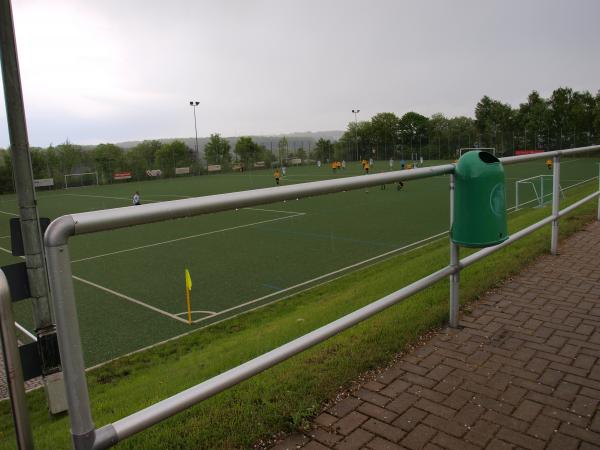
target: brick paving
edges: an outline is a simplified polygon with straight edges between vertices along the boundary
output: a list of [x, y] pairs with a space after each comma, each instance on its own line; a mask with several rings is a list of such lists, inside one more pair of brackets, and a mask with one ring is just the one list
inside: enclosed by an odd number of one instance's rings
[[478, 301], [471, 314], [462, 316], [459, 330], [446, 329], [356, 390], [349, 396], [321, 413], [314, 421], [309, 432], [293, 434], [273, 448], [277, 450], [301, 448], [307, 450], [332, 449], [459, 449], [592, 449], [600, 447], [600, 224], [593, 223], [561, 244], [559, 257], [544, 255], [524, 271]]

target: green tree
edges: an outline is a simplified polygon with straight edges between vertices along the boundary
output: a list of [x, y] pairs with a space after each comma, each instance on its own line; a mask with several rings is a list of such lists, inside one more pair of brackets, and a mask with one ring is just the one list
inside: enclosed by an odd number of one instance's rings
[[327, 139], [320, 138], [316, 143], [311, 156], [313, 159], [318, 160], [325, 162], [327, 160], [331, 160], [333, 157], [334, 147], [331, 141]]
[[91, 152], [92, 157], [101, 180], [105, 183], [111, 180], [113, 172], [124, 169], [125, 159], [125, 155], [123, 149], [114, 144], [108, 143], [104, 143], [96, 146]]
[[185, 143], [179, 140], [174, 140], [174, 141], [164, 144], [155, 152], [155, 163], [162, 171], [164, 176], [175, 176], [175, 168], [181, 166], [189, 166], [192, 162], [192, 154], [190, 149], [185, 144]]
[[231, 160], [230, 146], [229, 142], [218, 134], [211, 134], [209, 141], [204, 148], [204, 153], [208, 164], [219, 164], [224, 166], [228, 166]]
[[255, 161], [257, 161], [257, 157], [260, 153], [260, 149], [258, 145], [253, 141], [251, 137], [245, 136], [240, 137], [236, 143], [234, 151], [240, 160], [246, 164], [247, 166]]
[[74, 169], [81, 163], [82, 159], [82, 148], [79, 146], [71, 144], [68, 140], [66, 142], [56, 147], [57, 154], [58, 154], [62, 169], [62, 174], [68, 174], [73, 173]]

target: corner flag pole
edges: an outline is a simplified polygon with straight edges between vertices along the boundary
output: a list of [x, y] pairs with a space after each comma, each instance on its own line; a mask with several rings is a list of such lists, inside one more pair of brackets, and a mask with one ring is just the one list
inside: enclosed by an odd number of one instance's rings
[[188, 322], [191, 326], [192, 323], [191, 312], [191, 303], [190, 298], [191, 296], [192, 282], [189, 271], [188, 269], [185, 269], [185, 285], [186, 297], [188, 313]]

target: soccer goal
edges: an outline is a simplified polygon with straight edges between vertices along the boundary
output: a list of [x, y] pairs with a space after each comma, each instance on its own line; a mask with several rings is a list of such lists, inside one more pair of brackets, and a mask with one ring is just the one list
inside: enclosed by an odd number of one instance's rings
[[[524, 207], [542, 207], [546, 204], [552, 202], [553, 180], [553, 175], [539, 175], [516, 181], [515, 188], [515, 210]], [[565, 196], [562, 188], [559, 184], [559, 189], [560, 195], [564, 198]]]
[[99, 183], [98, 176], [97, 172], [86, 172], [88, 173], [70, 174], [65, 174], [64, 177], [65, 180], [64, 185], [65, 189], [67, 188], [87, 186], [92, 185], [98, 185]]

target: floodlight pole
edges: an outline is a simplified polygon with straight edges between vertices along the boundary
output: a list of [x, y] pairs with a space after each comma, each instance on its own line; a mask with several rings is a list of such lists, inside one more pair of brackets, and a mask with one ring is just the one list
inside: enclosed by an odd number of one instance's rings
[[357, 162], [359, 158], [358, 151], [358, 137], [357, 133], [358, 131], [357, 118], [357, 114], [361, 111], [358, 109], [352, 109], [352, 113], [354, 113], [355, 117], [355, 140], [356, 154], [356, 158]]
[[198, 137], [197, 128], [196, 111], [196, 107], [201, 103], [198, 101], [190, 101], [189, 103], [193, 108], [194, 117], [195, 133], [195, 144], [196, 160], [199, 161], [199, 156]]
[[50, 412], [56, 414], [66, 410], [66, 405], [55, 326], [51, 315], [47, 272], [37, 205], [29, 147], [25, 112], [20, 75], [12, 11], [10, 0], [0, 0], [0, 54], [4, 92], [15, 186], [29, 284], [32, 298], [33, 320], [38, 341], [38, 348], [42, 361], [42, 371]]

